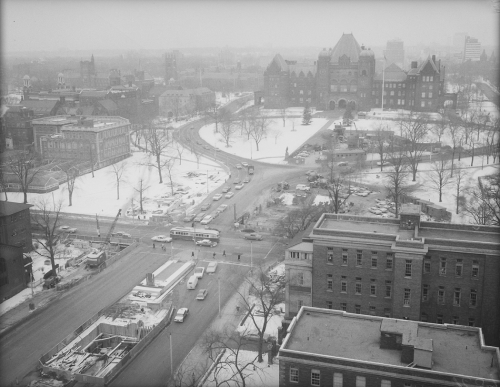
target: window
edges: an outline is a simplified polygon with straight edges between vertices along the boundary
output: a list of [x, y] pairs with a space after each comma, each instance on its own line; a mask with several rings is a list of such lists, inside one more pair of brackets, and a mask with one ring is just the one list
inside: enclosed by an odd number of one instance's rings
[[439, 286], [438, 291], [438, 295], [437, 300], [438, 304], [444, 304], [445, 302], [445, 291], [443, 286]]
[[341, 293], [347, 293], [347, 281], [346, 276], [342, 276], [341, 279]]
[[404, 291], [404, 306], [410, 306], [411, 294], [411, 289], [409, 288], [405, 288]]
[[355, 313], [357, 314], [361, 314], [361, 306], [359, 305], [355, 305]]
[[446, 258], [440, 258], [440, 264], [439, 271], [439, 275], [444, 276], [446, 275]]
[[432, 98], [433, 93], [431, 92], [428, 93], [428, 98]]
[[476, 307], [477, 305], [477, 290], [473, 289], [471, 289], [470, 292], [469, 306], [472, 307]]
[[356, 376], [356, 387], [366, 387], [366, 378], [361, 376]]
[[388, 270], [392, 270], [393, 268], [393, 255], [392, 253], [388, 253], [386, 257], [386, 269]]
[[347, 265], [348, 263], [348, 249], [342, 249], [342, 265]]
[[298, 284], [299, 286], [303, 286], [304, 284], [304, 274], [302, 273], [298, 273]]
[[471, 276], [473, 279], [477, 279], [478, 278], [479, 270], [479, 261], [477, 260], [473, 260]]
[[429, 285], [425, 284], [424, 284], [422, 288], [422, 301], [428, 301], [429, 289]]
[[470, 317], [468, 320], [468, 326], [472, 327], [475, 326], [475, 321], [474, 317]]
[[376, 297], [376, 284], [373, 284], [373, 282], [370, 286], [370, 296]]
[[406, 260], [405, 267], [405, 277], [411, 277], [412, 273], [412, 260]]
[[423, 313], [422, 311], [420, 320], [423, 322], [427, 322], [428, 320], [428, 316], [424, 311]]
[[333, 387], [343, 387], [343, 374], [339, 373], [334, 373], [333, 382]]
[[327, 291], [333, 291], [333, 275], [331, 274], [327, 274]]
[[369, 309], [369, 314], [372, 315], [376, 315], [376, 307], [374, 306], [370, 306]]
[[376, 269], [377, 267], [378, 261], [377, 263], [378, 259], [377, 252], [372, 252], [371, 261], [371, 268], [374, 269], [372, 268]]
[[362, 287], [361, 278], [357, 277], [356, 279], [355, 290], [355, 294], [357, 295], [361, 295], [362, 289]]
[[423, 92], [421, 94], [421, 98], [425, 98], [426, 94], [427, 93]]
[[429, 273], [430, 273], [431, 263], [431, 262], [429, 258], [425, 258], [424, 261], [424, 266], [423, 270], [424, 274]]
[[389, 308], [384, 308], [384, 317], [389, 317], [387, 318], [391, 317], [391, 309]]
[[303, 95], [304, 94], [302, 89], [301, 91], [300, 89], [300, 95]]
[[391, 387], [391, 381], [389, 380], [381, 380], [381, 384], [380, 387]]
[[454, 293], [453, 302], [453, 306], [460, 306], [461, 296], [461, 289], [459, 288], [455, 288]]
[[452, 316], [452, 324], [457, 325], [459, 324], [459, 317], [457, 316]]
[[387, 298], [391, 298], [392, 294], [392, 282], [390, 281], [386, 281], [385, 297]]
[[342, 303], [340, 304], [340, 308], [342, 311], [346, 311], [347, 309], [347, 303]]
[[356, 266], [362, 266], [362, 252], [361, 250], [357, 250], [356, 257]]
[[314, 370], [314, 368], [311, 372], [311, 385], [314, 386], [320, 386], [320, 371], [318, 370]]
[[327, 263], [333, 263], [333, 247], [328, 247], [327, 250]]
[[299, 370], [300, 369], [291, 367], [290, 370], [290, 382], [298, 383], [299, 381]]
[[443, 316], [442, 314], [438, 314], [436, 320], [437, 323], [439, 324], [443, 324]]
[[333, 309], [333, 303], [332, 301], [327, 301], [326, 303], [327, 305], [327, 309]]
[[421, 101], [421, 107], [425, 107], [425, 102], [423, 101]]

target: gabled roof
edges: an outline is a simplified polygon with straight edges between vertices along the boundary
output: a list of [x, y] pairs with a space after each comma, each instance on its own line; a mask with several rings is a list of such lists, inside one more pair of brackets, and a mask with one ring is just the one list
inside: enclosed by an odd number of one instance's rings
[[93, 115], [94, 111], [94, 106], [84, 106], [79, 108], [81, 112], [81, 115], [88, 116], [89, 116]]
[[20, 103], [20, 104], [29, 108], [33, 109], [35, 115], [36, 114], [50, 114], [54, 108], [55, 106], [59, 101], [57, 100], [25, 100]]
[[375, 76], [375, 80], [380, 80], [380, 81], [384, 78], [385, 81], [402, 81], [406, 80], [407, 76], [407, 74], [398, 66], [394, 63], [392, 63], [392, 64], [385, 68], [385, 74], [378, 74]]
[[418, 75], [425, 67], [429, 62], [433, 69], [436, 73], [440, 73], [440, 71], [435, 63], [429, 55], [428, 58], [420, 64], [421, 65], [416, 68], [417, 69], [413, 68], [409, 70], [408, 75]]
[[269, 65], [268, 64], [267, 70], [271, 70], [286, 71], [289, 69], [289, 65], [287, 63], [280, 54], [276, 54], [275, 56]]
[[312, 65], [297, 64], [295, 65], [290, 65], [289, 67], [292, 75], [294, 72], [298, 77], [301, 71], [304, 75], [307, 76], [309, 72], [314, 76], [316, 73], [316, 66]]
[[98, 103], [102, 106], [110, 113], [118, 111], [118, 107], [114, 101], [110, 99], [105, 99], [98, 102]]
[[28, 209], [34, 205], [29, 204], [25, 204], [12, 202], [4, 201], [0, 201], [0, 216], [8, 216], [22, 211]]
[[287, 250], [295, 251], [308, 252], [313, 252], [313, 243], [311, 242], [301, 242], [299, 243], [289, 247]]
[[343, 55], [349, 57], [351, 62], [358, 62], [360, 52], [362, 51], [360, 46], [352, 34], [343, 34], [342, 36], [333, 49], [331, 55], [331, 62], [338, 62], [340, 57]]

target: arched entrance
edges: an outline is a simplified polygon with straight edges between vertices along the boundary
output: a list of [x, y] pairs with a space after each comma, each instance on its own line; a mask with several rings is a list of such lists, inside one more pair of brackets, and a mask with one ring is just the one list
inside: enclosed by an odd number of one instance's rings
[[333, 100], [329, 102], [329, 110], [335, 110], [335, 100], [334, 102]]
[[340, 99], [338, 102], [338, 107], [341, 109], [345, 109], [347, 104], [346, 100], [344, 99]]

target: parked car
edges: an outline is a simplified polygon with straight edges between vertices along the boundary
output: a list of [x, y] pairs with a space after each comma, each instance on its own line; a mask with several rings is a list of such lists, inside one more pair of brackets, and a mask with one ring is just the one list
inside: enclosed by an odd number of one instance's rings
[[228, 205], [227, 204], [224, 204], [220, 205], [217, 209], [217, 211], [223, 212], [224, 211], [228, 208]]
[[203, 267], [196, 267], [194, 271], [194, 275], [199, 278], [202, 279], [205, 271], [205, 268]]
[[246, 177], [243, 181], [243, 183], [249, 183], [251, 181], [249, 177]]
[[195, 222], [200, 222], [205, 216], [205, 214], [203, 213], [201, 213], [197, 215], [193, 220]]
[[214, 262], [210, 262], [207, 267], [206, 272], [207, 273], [214, 273], [216, 270], [218, 264], [215, 260]]
[[228, 193], [231, 189], [231, 187], [229, 186], [225, 186], [224, 188], [223, 186], [222, 192], [224, 193]]
[[241, 164], [243, 165], [241, 166], [248, 167], [249, 164], [246, 162], [242, 162]]
[[204, 300], [206, 297], [208, 292], [207, 289], [200, 289], [200, 290], [196, 298], [198, 300]]
[[242, 169], [242, 165], [240, 164], [236, 164], [236, 168], [238, 169]]
[[211, 207], [211, 203], [209, 202], [207, 203], [202, 205], [200, 209], [202, 211], [206, 211]]
[[227, 192], [229, 193], [225, 194], [225, 198], [229, 199], [233, 197], [234, 196], [234, 192]]
[[176, 316], [174, 318], [174, 322], [178, 322], [182, 323], [189, 313], [189, 309], [187, 308], [180, 308], [177, 312]]
[[77, 228], [72, 227], [65, 225], [59, 227], [59, 231], [64, 232], [71, 233], [75, 233], [77, 232]]
[[187, 215], [184, 219], [184, 222], [191, 222], [196, 218], [196, 214], [189, 214], [191, 215]]
[[223, 194], [216, 194], [215, 196], [214, 194], [213, 200], [216, 201], [220, 200], [223, 196], [221, 195]]
[[172, 238], [168, 236], [164, 235], [159, 235], [151, 238], [151, 240], [155, 241], [156, 242], [163, 242], [170, 243], [172, 240]]
[[217, 246], [217, 242], [211, 241], [207, 239], [202, 239], [204, 240], [199, 240], [194, 243], [199, 246], [215, 247]]
[[209, 223], [214, 219], [212, 215], [208, 215], [206, 216], [201, 220], [200, 224], [205, 225]]
[[259, 234], [255, 233], [244, 234], [244, 239], [251, 240], [256, 240], [261, 241], [263, 238], [263, 236]]
[[244, 185], [240, 183], [241, 184], [236, 185], [235, 188], [235, 189], [239, 190], [243, 188], [244, 186]]
[[239, 179], [235, 179], [233, 182], [233, 184], [240, 184], [241, 182], [241, 180]]

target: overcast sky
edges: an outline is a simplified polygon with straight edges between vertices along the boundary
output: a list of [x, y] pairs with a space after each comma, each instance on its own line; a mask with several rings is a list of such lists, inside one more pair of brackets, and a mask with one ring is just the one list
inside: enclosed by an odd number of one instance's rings
[[353, 33], [359, 43], [368, 46], [383, 46], [388, 39], [401, 38], [406, 46], [420, 43], [429, 44], [436, 42], [445, 44], [457, 32], [467, 32], [472, 36], [478, 38], [483, 45], [498, 45], [498, 23], [499, 15], [494, 8], [495, 0], [448, 0], [338, 1], [244, 1], [170, 1], [54, 0], [1, 0], [2, 8], [1, 16], [2, 48], [4, 52], [40, 50], [49, 51], [65, 48], [73, 50], [112, 49], [166, 49], [196, 47], [235, 47], [272, 45], [276, 47], [313, 46], [333, 47], [343, 33]]

